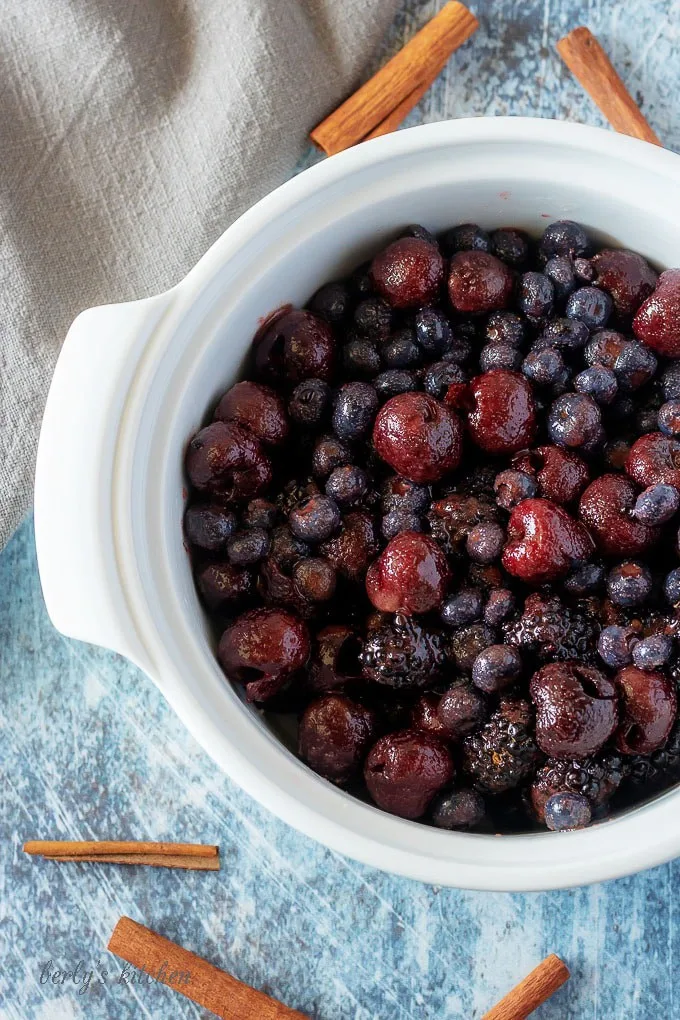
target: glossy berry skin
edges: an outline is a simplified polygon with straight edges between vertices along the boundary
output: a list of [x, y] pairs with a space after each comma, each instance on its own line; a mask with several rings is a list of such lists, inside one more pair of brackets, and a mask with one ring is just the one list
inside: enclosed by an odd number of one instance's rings
[[547, 417], [547, 429], [551, 439], [557, 445], [569, 448], [586, 448], [602, 435], [602, 422], [600, 409], [594, 399], [589, 395], [581, 393], [566, 393], [554, 400]]
[[472, 223], [463, 223], [445, 231], [441, 238], [441, 244], [445, 254], [449, 256], [456, 252], [473, 250], [487, 252], [491, 251], [491, 240], [488, 233], [476, 224]]
[[212, 563], [200, 570], [196, 577], [197, 586], [205, 606], [214, 611], [219, 611], [223, 609], [232, 609], [242, 604], [253, 594], [254, 586], [252, 572], [238, 568], [227, 562]]
[[454, 309], [459, 312], [475, 313], [488, 312], [505, 308], [509, 303], [513, 286], [513, 275], [507, 265], [494, 256], [482, 251], [460, 251], [452, 257], [449, 270], [448, 287], [449, 299]]
[[578, 374], [574, 379], [574, 387], [577, 392], [590, 395], [599, 405], [606, 406], [614, 400], [618, 392], [618, 381], [614, 371], [601, 365], [593, 365]]
[[329, 385], [321, 379], [307, 379], [300, 383], [294, 390], [288, 405], [288, 412], [291, 418], [298, 424], [309, 427], [317, 425], [323, 419], [329, 406], [331, 391]]
[[525, 338], [525, 324], [520, 316], [512, 312], [499, 311], [491, 314], [487, 321], [485, 335], [488, 343], [496, 343], [516, 347], [521, 346]]
[[442, 285], [444, 277], [444, 263], [439, 248], [423, 239], [406, 237], [395, 241], [376, 256], [371, 265], [370, 273], [377, 291], [393, 308], [402, 309], [423, 306], [435, 300]]
[[384, 481], [381, 490], [381, 504], [385, 514], [395, 510], [409, 511], [418, 514], [424, 513], [430, 506], [431, 499], [430, 488], [426, 485], [419, 485], [407, 478], [397, 475], [392, 475]]
[[680, 438], [680, 400], [676, 399], [667, 402], [659, 408], [657, 419], [659, 428], [665, 435]]
[[426, 370], [423, 377], [423, 387], [428, 394], [436, 399], [441, 400], [445, 397], [451, 385], [465, 383], [468, 378], [460, 365], [453, 361], [438, 361], [431, 364]]
[[518, 454], [513, 461], [519, 469], [535, 476], [540, 496], [560, 505], [566, 505], [576, 500], [588, 484], [590, 474], [588, 465], [577, 453], [559, 446], [543, 445], [534, 450]]
[[633, 664], [642, 670], [653, 670], [664, 666], [669, 662], [674, 650], [673, 640], [668, 634], [654, 634], [639, 641], [633, 649]]
[[544, 816], [546, 827], [552, 831], [569, 831], [583, 828], [589, 825], [591, 818], [591, 807], [586, 797], [580, 794], [566, 791], [556, 793], [549, 797], [545, 803], [544, 810]]
[[353, 315], [353, 321], [358, 334], [375, 343], [385, 340], [389, 336], [392, 324], [393, 313], [389, 304], [379, 297], [367, 297], [356, 306]]
[[312, 472], [316, 478], [327, 478], [335, 468], [351, 463], [352, 456], [349, 446], [335, 435], [327, 435], [319, 438], [316, 443], [312, 455]]
[[660, 355], [671, 358], [680, 358], [680, 269], [669, 269], [660, 275], [655, 291], [642, 303], [633, 320], [633, 329], [638, 339]]
[[598, 638], [598, 652], [600, 657], [607, 666], [613, 669], [619, 669], [633, 661], [633, 650], [639, 642], [639, 638], [634, 628], [615, 625], [610, 625], [602, 630]]
[[338, 528], [341, 522], [341, 516], [335, 501], [325, 495], [310, 496], [303, 502], [297, 505], [289, 514], [289, 525], [294, 535], [303, 541], [313, 543], [322, 542], [329, 538]]
[[467, 684], [457, 684], [442, 695], [437, 708], [437, 714], [447, 736], [451, 741], [457, 741], [481, 727], [488, 717], [488, 709], [485, 697], [477, 688]]
[[377, 548], [373, 518], [367, 513], [360, 511], [354, 511], [344, 515], [340, 531], [319, 547], [320, 554], [326, 558], [342, 576], [351, 580], [359, 580], [364, 574], [370, 562], [376, 554]]
[[340, 688], [352, 681], [356, 681], [361, 675], [361, 667], [359, 659], [363, 644], [352, 628], [344, 625], [332, 624], [321, 629], [316, 636], [310, 661], [306, 681], [311, 690], [321, 693]]
[[492, 627], [498, 626], [504, 621], [513, 613], [515, 606], [515, 599], [514, 595], [510, 589], [504, 588], [495, 588], [490, 591], [486, 605], [484, 608], [484, 620], [486, 624]]
[[477, 791], [469, 789], [462, 789], [442, 794], [434, 800], [431, 816], [433, 824], [437, 827], [448, 830], [466, 830], [480, 824], [484, 819], [486, 810], [483, 798]]
[[579, 503], [579, 516], [589, 529], [600, 552], [607, 556], [633, 556], [641, 554], [653, 546], [659, 537], [659, 529], [639, 521], [632, 513], [638, 493], [632, 482], [624, 476], [616, 474], [605, 474], [594, 480], [585, 490]]
[[531, 445], [536, 429], [536, 412], [534, 398], [530, 384], [520, 373], [498, 369], [483, 374], [472, 380], [469, 387], [472, 407], [468, 415], [468, 429], [474, 443], [487, 453], [494, 455], [509, 454]]
[[680, 568], [675, 568], [668, 573], [665, 579], [663, 588], [665, 598], [672, 606], [676, 607], [680, 605]]
[[378, 411], [373, 431], [373, 442], [378, 455], [401, 475], [417, 483], [430, 482], [441, 478], [459, 465], [462, 451], [462, 426], [458, 416], [426, 393], [406, 393], [392, 398]]
[[592, 264], [596, 273], [594, 283], [599, 287], [609, 292], [613, 300], [617, 313], [621, 319], [628, 322], [642, 304], [654, 291], [658, 278], [657, 274], [641, 255], [624, 249], [604, 249], [592, 256]]
[[384, 810], [404, 818], [417, 819], [425, 813], [434, 796], [453, 780], [454, 772], [453, 761], [445, 743], [435, 735], [412, 730], [404, 730], [383, 736], [372, 748], [365, 763], [364, 776], [369, 793], [376, 804]]
[[437, 715], [437, 709], [440, 699], [440, 695], [430, 692], [422, 693], [411, 709], [410, 718], [410, 728], [421, 731], [445, 737], [444, 729]]
[[255, 371], [264, 381], [273, 382], [283, 379], [292, 384], [296, 384], [306, 378], [314, 377], [329, 382], [333, 374], [335, 363], [335, 343], [331, 328], [327, 322], [308, 311], [292, 310], [270, 320], [259, 333], [254, 342]]
[[415, 337], [421, 349], [427, 352], [429, 356], [443, 355], [453, 342], [453, 333], [449, 321], [441, 311], [429, 307], [419, 308], [415, 314], [414, 321]]
[[405, 531], [413, 531], [418, 532], [423, 530], [423, 522], [421, 517], [410, 511], [397, 509], [391, 511], [382, 518], [381, 523], [381, 533], [388, 542], [398, 534]]
[[546, 228], [541, 239], [539, 247], [541, 254], [547, 259], [557, 256], [569, 256], [573, 257], [586, 254], [590, 246], [590, 242], [586, 231], [579, 223], [569, 220], [560, 220], [552, 223]]
[[563, 357], [559, 350], [549, 347], [531, 350], [521, 364], [522, 371], [525, 376], [538, 386], [552, 386], [566, 379], [566, 365]]
[[680, 441], [657, 432], [651, 432], [640, 437], [632, 446], [625, 467], [628, 475], [643, 488], [662, 483], [667, 484], [680, 489]]
[[507, 528], [508, 541], [502, 555], [503, 568], [510, 574], [531, 585], [539, 585], [565, 575], [578, 563], [589, 559], [594, 550], [594, 544], [586, 528], [572, 517], [562, 508], [545, 499], [527, 499], [512, 509]]
[[607, 593], [613, 604], [624, 607], [640, 606], [646, 602], [652, 590], [652, 577], [648, 567], [642, 563], [630, 560], [613, 567], [607, 578]]
[[184, 518], [184, 528], [187, 539], [191, 545], [208, 552], [218, 552], [224, 549], [229, 538], [237, 528], [237, 518], [235, 514], [217, 506], [197, 504], [187, 508]]
[[547, 347], [551, 347], [561, 351], [574, 351], [579, 350], [587, 344], [589, 336], [589, 331], [587, 326], [577, 319], [569, 318], [556, 318], [548, 322], [535, 343], [535, 349], [541, 349]]
[[356, 381], [344, 384], [336, 394], [333, 405], [332, 418], [333, 429], [341, 440], [357, 440], [370, 431], [378, 406], [378, 396], [375, 388], [368, 383]]
[[533, 271], [522, 274], [519, 287], [518, 304], [524, 315], [531, 321], [537, 321], [548, 316], [552, 312], [555, 294], [552, 281], [546, 275]]
[[680, 493], [678, 489], [670, 485], [660, 483], [645, 489], [637, 498], [633, 512], [637, 519], [647, 524], [658, 525], [665, 523], [675, 515], [680, 507]]
[[604, 567], [600, 564], [590, 562], [576, 568], [564, 579], [563, 587], [569, 594], [580, 596], [593, 594], [602, 587], [604, 579]]
[[230, 562], [235, 566], [247, 566], [258, 562], [266, 556], [270, 547], [270, 536], [267, 530], [252, 528], [235, 533], [227, 541], [227, 554]]
[[473, 622], [481, 617], [484, 603], [482, 592], [478, 589], [472, 588], [462, 589], [456, 594], [448, 598], [442, 605], [440, 611], [440, 617], [443, 623], [451, 627], [459, 627]]
[[506, 469], [498, 474], [494, 481], [494, 489], [497, 504], [507, 510], [510, 510], [523, 500], [534, 497], [538, 491], [538, 486], [536, 481], [531, 475], [520, 470]]
[[347, 343], [342, 350], [342, 358], [345, 377], [349, 379], [372, 379], [381, 369], [381, 358], [374, 343], [366, 339], [354, 339]]
[[438, 606], [441, 602], [449, 580], [450, 573], [446, 557], [438, 544], [430, 537], [417, 532], [402, 532], [389, 542], [379, 558], [370, 566], [366, 578], [366, 588], [369, 599], [377, 609], [383, 612], [411, 615], [428, 612]]
[[675, 685], [664, 673], [643, 670], [633, 665], [624, 667], [614, 678], [622, 701], [621, 722], [616, 735], [616, 745], [621, 754], [648, 754], [663, 746], [669, 735], [677, 714], [677, 697]]
[[226, 675], [231, 679], [246, 684], [246, 694], [250, 700], [259, 700], [257, 695], [261, 689], [255, 686], [263, 681], [273, 679], [279, 681], [278, 688], [289, 677], [306, 664], [310, 653], [310, 640], [307, 628], [303, 621], [283, 609], [268, 608], [251, 610], [243, 614], [224, 631], [218, 646], [218, 657]]
[[543, 667], [532, 677], [529, 688], [531, 697], [536, 707], [536, 742], [544, 753], [557, 758], [584, 758], [600, 749], [615, 731], [619, 720], [616, 686], [598, 670], [575, 661], [560, 663], [552, 663]]
[[247, 430], [234, 422], [214, 422], [198, 432], [190, 442], [186, 452], [185, 466], [190, 482], [198, 491], [212, 493], [229, 501], [246, 500], [263, 491], [271, 481], [271, 464], [263, 452], [259, 441]]
[[663, 371], [660, 380], [665, 401], [671, 401], [680, 400], [680, 362], [674, 361], [667, 365]]
[[295, 565], [292, 572], [292, 578], [295, 586], [301, 597], [312, 602], [325, 602], [333, 597], [336, 587], [336, 571], [328, 561], [319, 557], [310, 557], [299, 560]]
[[551, 281], [553, 285], [556, 303], [564, 301], [577, 286], [577, 281], [572, 260], [567, 256], [554, 256], [546, 262], [544, 269], [545, 276]]
[[529, 238], [524, 232], [513, 228], [501, 228], [491, 233], [491, 247], [492, 253], [512, 267], [520, 267], [527, 261], [529, 254]]
[[496, 694], [511, 684], [520, 676], [522, 669], [522, 658], [517, 649], [509, 645], [499, 644], [489, 646], [478, 655], [473, 664], [472, 671], [472, 683], [486, 694]]
[[419, 388], [418, 380], [414, 372], [404, 370], [392, 369], [379, 373], [373, 380], [373, 384], [380, 399], [386, 400], [403, 393], [410, 392]]
[[576, 319], [582, 322], [591, 330], [599, 329], [606, 325], [613, 311], [613, 301], [607, 292], [591, 286], [587, 286], [578, 289], [569, 296], [566, 306], [566, 314], [568, 318]]
[[233, 421], [247, 429], [263, 443], [275, 446], [285, 443], [289, 430], [284, 403], [279, 395], [270, 387], [256, 383], [243, 381], [238, 383], [223, 395], [217, 406], [214, 415], [216, 421]]
[[303, 714], [298, 731], [299, 756], [316, 772], [338, 785], [345, 785], [359, 770], [377, 729], [377, 723], [374, 711], [342, 694], [330, 693], [310, 703]]
[[401, 369], [408, 368], [418, 365], [422, 360], [422, 352], [416, 341], [414, 332], [409, 329], [403, 329], [391, 336], [380, 348], [380, 356], [385, 366], [389, 369]]
[[483, 522], [472, 527], [468, 533], [466, 541], [466, 548], [469, 558], [477, 563], [488, 564], [499, 558], [502, 552], [506, 537], [503, 529], [499, 524], [492, 522]]
[[350, 308], [350, 294], [345, 284], [341, 282], [331, 282], [322, 286], [313, 296], [310, 302], [311, 311], [328, 322], [336, 324], [342, 322], [346, 317]]
[[518, 370], [522, 364], [522, 357], [520, 352], [514, 347], [507, 344], [495, 343], [485, 345], [480, 353], [479, 362], [480, 368], [482, 372], [486, 372], [496, 369]]
[[260, 528], [266, 530], [271, 530], [274, 526], [278, 516], [276, 506], [269, 501], [261, 498], [257, 498], [250, 501], [242, 511], [241, 521], [243, 528]]
[[347, 506], [355, 503], [364, 497], [368, 490], [368, 479], [364, 470], [351, 464], [334, 469], [327, 481], [325, 488], [326, 494], [342, 506]]

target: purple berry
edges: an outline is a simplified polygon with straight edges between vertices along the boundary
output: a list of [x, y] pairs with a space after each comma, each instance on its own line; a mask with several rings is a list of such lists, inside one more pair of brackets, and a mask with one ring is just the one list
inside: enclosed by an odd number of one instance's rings
[[613, 312], [613, 302], [611, 296], [606, 292], [590, 285], [578, 289], [571, 294], [567, 302], [566, 309], [567, 317], [581, 321], [591, 330], [599, 329], [605, 326]]
[[577, 448], [587, 446], [595, 441], [602, 434], [601, 412], [596, 402], [590, 395], [578, 393], [566, 393], [553, 402], [547, 417], [547, 428], [551, 439], [556, 445], [571, 448]]
[[655, 634], [641, 640], [634, 646], [632, 656], [635, 666], [643, 670], [654, 670], [667, 664], [673, 652], [673, 639], [667, 634]]
[[659, 409], [657, 415], [658, 428], [666, 435], [676, 437], [680, 437], [680, 399], [675, 399], [666, 402]]
[[432, 811], [432, 821], [435, 826], [448, 830], [461, 829], [468, 829], [480, 823], [484, 818], [486, 811], [483, 798], [478, 792], [470, 789], [464, 789], [442, 794], [437, 797], [433, 804]]
[[350, 465], [334, 468], [326, 483], [325, 490], [327, 495], [343, 506], [350, 505], [360, 500], [368, 492], [368, 479], [365, 471], [356, 466]]
[[546, 228], [541, 239], [539, 247], [541, 253], [547, 260], [558, 255], [575, 257], [586, 254], [590, 247], [590, 240], [584, 228], [579, 223], [569, 220], [560, 220], [552, 223]]
[[506, 369], [515, 370], [519, 369], [522, 363], [522, 355], [517, 349], [507, 344], [499, 343], [490, 343], [485, 346], [480, 353], [479, 363], [481, 371], [486, 372], [495, 369]]
[[448, 626], [455, 628], [464, 626], [477, 620], [481, 617], [483, 609], [483, 597], [480, 590], [473, 588], [462, 589], [456, 594], [447, 599], [441, 607], [440, 614], [442, 621]]
[[493, 522], [476, 524], [469, 532], [466, 541], [466, 550], [471, 559], [478, 563], [488, 564], [499, 558], [506, 540], [506, 535], [504, 530], [500, 525]]
[[607, 578], [607, 590], [610, 600], [616, 605], [624, 607], [638, 606], [646, 602], [652, 590], [652, 577], [649, 568], [640, 562], [628, 560], [612, 568]]
[[614, 625], [602, 629], [598, 639], [598, 653], [607, 666], [613, 669], [620, 669], [632, 662], [632, 652], [639, 639], [632, 628]]
[[377, 392], [373, 386], [364, 382], [351, 382], [342, 386], [336, 395], [333, 406], [332, 421], [334, 430], [341, 439], [350, 440], [356, 439], [364, 435], [371, 429], [379, 404]]
[[518, 306], [531, 322], [546, 318], [552, 311], [554, 300], [554, 288], [551, 280], [542, 273], [531, 271], [523, 274], [519, 287]]
[[497, 693], [509, 685], [518, 678], [522, 670], [522, 660], [519, 652], [515, 647], [503, 644], [488, 646], [475, 659], [472, 668], [472, 683], [487, 694]]
[[612, 370], [600, 365], [593, 365], [578, 374], [574, 380], [574, 389], [580, 393], [589, 394], [599, 405], [609, 405], [615, 398], [618, 391], [618, 384], [616, 375]]
[[546, 827], [552, 831], [563, 831], [579, 829], [588, 826], [591, 820], [591, 808], [588, 800], [584, 795], [565, 791], [556, 793], [549, 797], [545, 803], [544, 811]]
[[537, 482], [532, 476], [522, 471], [511, 469], [506, 469], [498, 474], [494, 481], [494, 489], [497, 504], [508, 511], [524, 499], [533, 498], [538, 490]]
[[665, 523], [675, 515], [680, 507], [680, 492], [674, 486], [663, 483], [659, 483], [646, 488], [637, 498], [633, 512], [634, 516], [644, 524], [657, 525]]

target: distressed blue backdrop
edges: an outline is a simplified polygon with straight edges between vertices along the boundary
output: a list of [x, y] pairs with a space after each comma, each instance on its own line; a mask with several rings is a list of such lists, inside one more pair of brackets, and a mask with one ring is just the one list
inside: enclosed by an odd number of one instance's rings
[[[550, 950], [562, 954], [572, 967], [574, 978], [538, 1015], [544, 1020], [652, 1020], [680, 1016], [680, 977], [674, 897], [680, 890], [680, 862], [628, 879], [574, 891], [525, 895], [480, 894], [428, 887], [371, 870], [327, 851], [278, 822], [234, 786], [191, 739], [147, 678], [114, 655], [60, 637], [47, 621], [37, 574], [31, 521], [26, 522], [0, 557], [0, 1015], [8, 1020], [99, 1020], [195, 1018], [209, 1015], [160, 985], [130, 986], [116, 981], [120, 969], [104, 948], [116, 919], [125, 912], [319, 1020], [414, 1020], [422, 1018], [476, 1018]], [[680, 4], [675, 0], [641, 0], [612, 4], [595, 0], [475, 0], [481, 29], [454, 59], [408, 123], [474, 115], [539, 115], [602, 124], [602, 118], [557, 58], [553, 43], [577, 24], [585, 23], [597, 33], [657, 132], [670, 148], [680, 149]], [[224, 868], [218, 875], [84, 865], [61, 866], [27, 859], [19, 848], [24, 837], [94, 838], [113, 833], [141, 839], [197, 840], [220, 843]], [[407, 0], [381, 56], [393, 51], [441, 5]], [[78, 985], [46, 982], [48, 963], [63, 970], [81, 964]], [[99, 963], [109, 971], [107, 981], [82, 982]]]

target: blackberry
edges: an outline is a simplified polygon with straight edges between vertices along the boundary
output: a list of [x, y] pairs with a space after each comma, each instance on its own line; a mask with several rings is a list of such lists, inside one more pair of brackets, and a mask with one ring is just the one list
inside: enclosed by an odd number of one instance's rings
[[479, 732], [464, 738], [461, 745], [463, 771], [471, 777], [474, 787], [482, 791], [493, 794], [502, 793], [517, 786], [532, 773], [540, 757], [540, 753], [530, 733], [532, 722], [532, 711], [528, 702], [522, 698], [506, 697], [501, 699], [498, 709]]
[[275, 497], [276, 508], [287, 518], [290, 513], [298, 504], [302, 503], [305, 499], [320, 493], [320, 490], [316, 480], [310, 477], [303, 479], [294, 479], [287, 483], [279, 493]]
[[508, 643], [533, 653], [540, 662], [563, 661], [575, 658], [585, 662], [595, 662], [596, 643], [599, 627], [593, 616], [592, 609], [587, 601], [580, 601], [568, 608], [559, 597], [533, 593], [526, 599], [521, 617], [503, 625], [504, 640]]
[[643, 786], [648, 793], [657, 792], [677, 782], [680, 778], [680, 719], [675, 725], [665, 745], [657, 751], [649, 755], [640, 755], [632, 756], [628, 762], [628, 778], [633, 785], [638, 787]]
[[546, 801], [555, 793], [568, 792], [585, 796], [595, 812], [604, 808], [616, 791], [624, 776], [626, 767], [621, 757], [613, 753], [605, 753], [596, 757], [579, 760], [566, 760], [549, 758], [536, 774], [531, 785], [530, 794], [531, 805], [538, 821], [544, 825], [544, 810]]
[[427, 516], [432, 536], [438, 541], [449, 556], [463, 554], [468, 533], [479, 523], [498, 523], [499, 513], [494, 501], [482, 497], [456, 492], [434, 502]]
[[440, 633], [415, 619], [398, 614], [390, 621], [374, 630], [368, 637], [360, 657], [364, 678], [396, 688], [417, 687], [434, 682], [439, 678], [446, 663], [445, 641]]

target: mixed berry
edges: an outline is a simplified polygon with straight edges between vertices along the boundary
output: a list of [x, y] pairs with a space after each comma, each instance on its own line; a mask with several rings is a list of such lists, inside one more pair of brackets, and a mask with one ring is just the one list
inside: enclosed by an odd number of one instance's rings
[[200, 598], [216, 629], [218, 659], [226, 675], [265, 713], [298, 718], [298, 754], [318, 775], [396, 815], [444, 828], [488, 832], [578, 829], [680, 781], [680, 724], [677, 720], [680, 617], [680, 317], [680, 269], [658, 274], [639, 253], [598, 246], [582, 225], [566, 220], [550, 224], [538, 241], [511, 227], [488, 233], [476, 224], [461, 224], [436, 237], [420, 225], [411, 225], [348, 278], [321, 286], [304, 309], [284, 308], [267, 319], [254, 340], [248, 379], [231, 387], [187, 448], [185, 466], [191, 494], [183, 522]]

